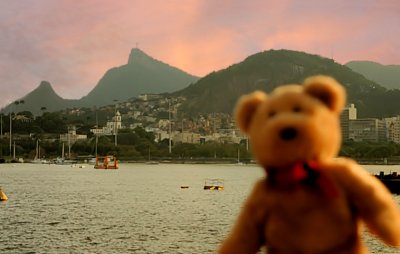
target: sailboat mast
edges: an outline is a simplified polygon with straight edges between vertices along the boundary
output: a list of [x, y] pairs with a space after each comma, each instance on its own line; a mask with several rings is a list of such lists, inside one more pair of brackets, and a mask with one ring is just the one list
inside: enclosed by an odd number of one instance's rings
[[98, 151], [97, 153], [98, 143], [98, 136], [99, 135], [95, 134], [96, 135], [95, 144], [95, 155], [97, 158]]
[[237, 158], [237, 163], [240, 163], [240, 146], [238, 147]]
[[3, 156], [3, 150], [2, 152], [3, 148], [3, 114], [1, 111], [0, 118], [1, 116], [0, 125], [0, 158], [4, 157]]
[[70, 133], [70, 129], [68, 126], [68, 159], [71, 159], [71, 146]]
[[39, 139], [37, 139], [36, 144], [36, 148], [35, 159], [38, 159], [38, 145]]
[[171, 103], [169, 98], [168, 102], [168, 106], [169, 118], [169, 152], [171, 155], [171, 145], [172, 147], [171, 138], [171, 111], [170, 107], [171, 107], [170, 103]]
[[62, 160], [64, 160], [64, 156], [65, 152], [64, 147], [64, 141], [62, 144]]

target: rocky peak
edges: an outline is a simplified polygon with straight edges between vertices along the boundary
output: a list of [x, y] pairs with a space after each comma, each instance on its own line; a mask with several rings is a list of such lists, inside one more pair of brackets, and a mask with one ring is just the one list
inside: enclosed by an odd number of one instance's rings
[[133, 48], [131, 51], [130, 56], [129, 54], [128, 64], [133, 64], [135, 61], [135, 63], [140, 62], [151, 60], [154, 60], [144, 52], [138, 48]]
[[41, 89], [40, 90], [44, 89], [48, 89], [53, 90], [52, 86], [51, 85], [48, 81], [41, 81], [41, 82], [38, 87], [37, 89]]

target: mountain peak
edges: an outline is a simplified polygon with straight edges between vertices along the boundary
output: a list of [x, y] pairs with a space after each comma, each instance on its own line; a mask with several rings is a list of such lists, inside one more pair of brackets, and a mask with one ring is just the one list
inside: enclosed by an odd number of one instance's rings
[[54, 90], [50, 82], [46, 81], [41, 81], [41, 82], [37, 88], [33, 90], [30, 94], [34, 93], [35, 94], [41, 94], [54, 95], [58, 96]]
[[46, 81], [41, 81], [41, 82], [38, 87], [37, 89], [49, 89], [53, 90], [52, 86], [51, 86], [50, 82]]
[[130, 56], [129, 54], [128, 64], [133, 64], [134, 62], [141, 61], [148, 59], [153, 59], [145, 53], [145, 52], [138, 48], [133, 48], [131, 51]]
[[59, 97], [54, 90], [50, 82], [46, 81], [41, 81], [40, 85], [25, 97], [28, 97], [33, 95], [48, 96], [54, 96]]

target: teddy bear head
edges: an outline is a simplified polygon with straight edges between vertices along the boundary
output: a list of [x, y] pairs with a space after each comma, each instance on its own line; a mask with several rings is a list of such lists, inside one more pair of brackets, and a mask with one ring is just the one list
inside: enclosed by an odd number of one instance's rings
[[283, 167], [298, 163], [327, 160], [337, 155], [340, 148], [341, 142], [340, 114], [344, 106], [345, 100], [345, 90], [337, 81], [330, 77], [320, 75], [311, 77], [305, 80], [303, 85], [291, 84], [278, 87], [269, 94], [259, 91], [243, 96], [239, 101], [235, 110], [236, 122], [240, 129], [249, 137], [253, 154], [258, 163], [265, 168], [272, 167]]

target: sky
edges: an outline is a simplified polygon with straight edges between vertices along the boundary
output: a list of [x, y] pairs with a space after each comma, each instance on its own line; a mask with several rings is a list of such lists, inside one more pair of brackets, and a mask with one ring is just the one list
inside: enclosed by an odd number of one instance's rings
[[365, 60], [374, 61], [385, 65], [400, 64], [400, 2], [396, 0], [278, 0], [114, 0], [0, 0], [0, 108], [19, 99], [38, 87], [42, 79], [50, 82], [56, 93], [65, 99], [79, 99], [93, 89], [107, 70], [127, 63], [131, 49], [137, 47], [154, 58], [200, 77], [242, 61], [250, 55], [270, 49], [283, 49], [296, 50], [331, 58], [342, 64], [355, 60]]

